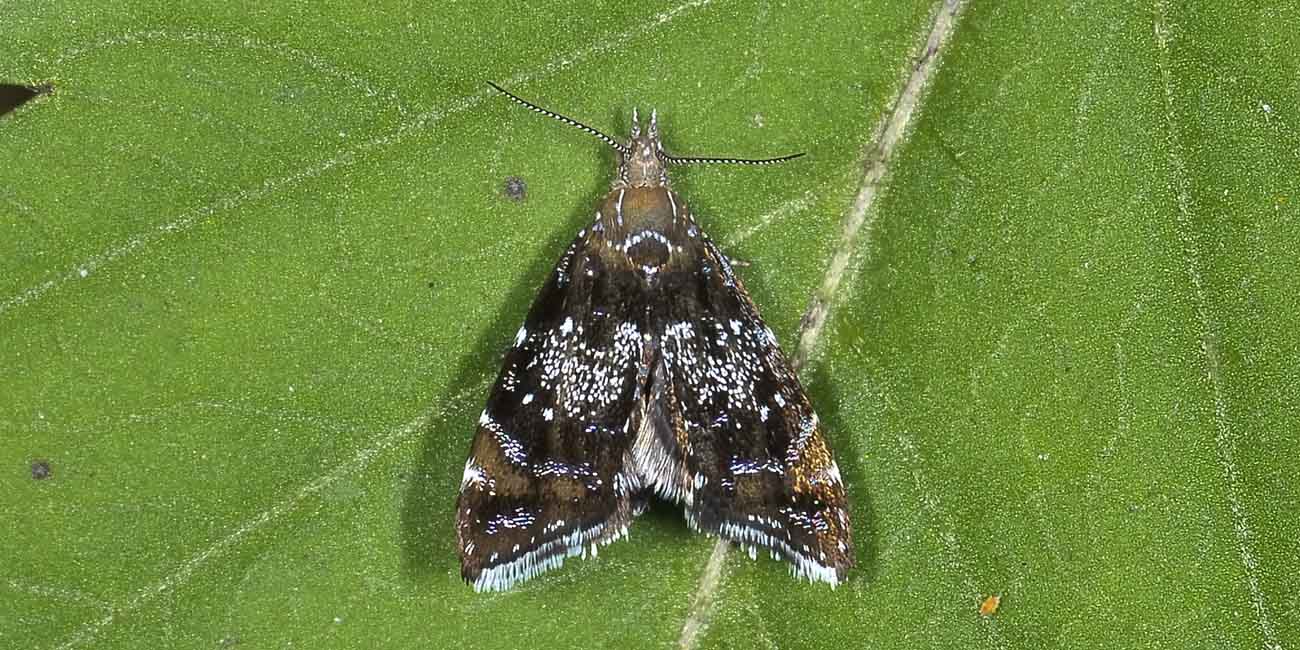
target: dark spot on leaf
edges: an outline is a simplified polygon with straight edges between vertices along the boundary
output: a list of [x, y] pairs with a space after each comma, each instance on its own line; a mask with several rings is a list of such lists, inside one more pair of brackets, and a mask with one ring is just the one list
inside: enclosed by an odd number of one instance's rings
[[504, 188], [504, 193], [507, 198], [516, 201], [521, 201], [525, 199], [527, 190], [526, 184], [524, 180], [515, 176], [510, 176], [505, 179]]
[[46, 94], [52, 91], [52, 86], [45, 84], [34, 86], [30, 86], [14, 84], [0, 84], [0, 116], [7, 114], [23, 104], [42, 94]]
[[42, 480], [50, 478], [52, 474], [52, 470], [48, 460], [38, 459], [31, 462], [31, 475], [34, 480]]

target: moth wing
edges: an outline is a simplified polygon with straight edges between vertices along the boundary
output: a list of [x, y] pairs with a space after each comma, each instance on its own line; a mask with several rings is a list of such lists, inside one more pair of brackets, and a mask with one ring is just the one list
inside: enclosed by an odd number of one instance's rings
[[699, 248], [673, 273], [663, 275], [663, 292], [653, 312], [659, 355], [650, 386], [650, 404], [636, 448], [643, 472], [659, 494], [684, 503], [689, 525], [749, 547], [751, 555], [760, 547], [789, 562], [795, 575], [836, 585], [854, 563], [847, 499], [839, 472], [820, 423], [790, 365], [725, 257], [703, 234], [691, 243]]
[[478, 590], [503, 589], [562, 563], [566, 557], [583, 554], [624, 535], [632, 518], [645, 506], [639, 477], [625, 461], [640, 419], [646, 351], [644, 301], [628, 300], [629, 292], [641, 291], [626, 274], [606, 273], [599, 255], [592, 253], [586, 230], [572, 244], [534, 302], [508, 353], [480, 419], [466, 466], [457, 505], [456, 524], [463, 578]]

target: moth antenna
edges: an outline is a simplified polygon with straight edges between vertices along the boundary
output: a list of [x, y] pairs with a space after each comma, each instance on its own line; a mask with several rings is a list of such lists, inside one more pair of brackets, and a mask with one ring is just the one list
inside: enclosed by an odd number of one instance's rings
[[521, 98], [506, 90], [491, 81], [487, 81], [488, 85], [505, 95], [515, 102], [533, 111], [550, 117], [595, 136], [621, 153], [628, 154], [629, 150], [613, 138], [592, 127], [588, 126], [573, 119], [546, 109]]
[[677, 157], [664, 154], [663, 158], [667, 162], [674, 165], [691, 164], [734, 164], [757, 165], [766, 165], [780, 163], [802, 157], [805, 153], [802, 152], [775, 158], [761, 159], [724, 158], [702, 157]]
[[633, 107], [632, 116], [632, 125], [630, 131], [630, 138], [635, 139], [639, 137], [641, 129], [638, 110], [636, 107]]

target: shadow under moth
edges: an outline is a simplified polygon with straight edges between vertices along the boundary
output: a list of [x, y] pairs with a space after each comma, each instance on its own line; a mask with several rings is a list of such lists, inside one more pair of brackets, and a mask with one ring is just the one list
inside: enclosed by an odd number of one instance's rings
[[595, 135], [620, 153], [618, 172], [591, 225], [580, 231], [535, 299], [510, 348], [478, 422], [456, 505], [456, 528], [463, 578], [478, 590], [502, 590], [561, 564], [568, 556], [596, 554], [598, 547], [620, 539], [654, 496], [682, 505], [689, 528], [737, 542], [753, 557], [760, 548], [785, 561], [796, 576], [837, 585], [855, 563], [845, 488], [824, 434], [797, 377], [724, 254], [700, 228], [685, 201], [670, 188], [667, 166], [700, 163], [772, 164], [802, 155], [760, 160], [674, 157], [662, 150], [655, 113], [643, 131], [634, 111], [631, 138], [624, 144], [588, 126], [542, 108], [490, 84], [517, 103]]

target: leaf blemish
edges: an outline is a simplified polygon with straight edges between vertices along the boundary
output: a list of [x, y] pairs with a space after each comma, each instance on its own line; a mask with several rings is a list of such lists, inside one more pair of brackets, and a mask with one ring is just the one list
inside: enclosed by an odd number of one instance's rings
[[32, 461], [30, 469], [33, 480], [44, 480], [52, 477], [52, 469], [48, 460], [40, 459]]
[[517, 202], [522, 201], [526, 198], [527, 190], [527, 186], [525, 182], [522, 178], [515, 176], [510, 176], [505, 179], [503, 189], [504, 193], [507, 198]]

